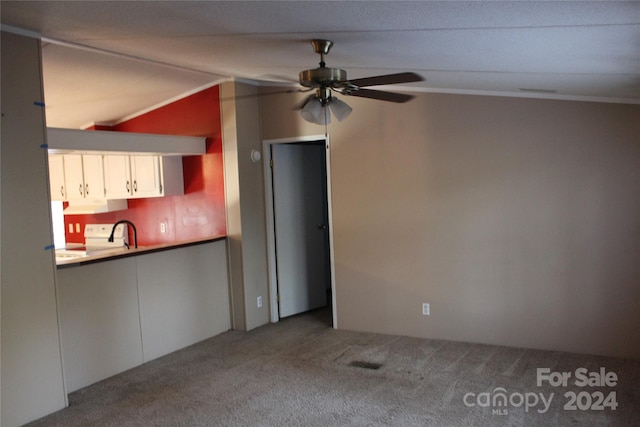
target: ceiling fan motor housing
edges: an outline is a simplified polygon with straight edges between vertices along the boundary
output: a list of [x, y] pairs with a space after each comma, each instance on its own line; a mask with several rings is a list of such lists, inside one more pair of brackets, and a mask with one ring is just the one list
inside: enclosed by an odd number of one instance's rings
[[299, 81], [302, 86], [313, 88], [318, 87], [327, 87], [332, 85], [337, 82], [342, 82], [347, 80], [347, 74], [345, 70], [335, 68], [321, 67], [316, 69], [306, 70], [299, 73]]

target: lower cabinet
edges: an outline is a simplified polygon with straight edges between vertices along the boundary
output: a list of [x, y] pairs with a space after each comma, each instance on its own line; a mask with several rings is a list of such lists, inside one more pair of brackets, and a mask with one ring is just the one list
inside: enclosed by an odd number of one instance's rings
[[226, 254], [226, 241], [219, 241], [204, 245], [191, 246], [176, 250], [159, 252], [137, 258], [141, 332], [143, 343], [143, 353], [145, 362], [172, 352], [230, 329], [229, 289], [227, 277]]
[[64, 375], [67, 392], [71, 392], [108, 377], [143, 363], [141, 338], [139, 324], [135, 257], [63, 269], [59, 269], [57, 282], [59, 303], [60, 329], [64, 369]]
[[221, 333], [230, 329], [230, 317], [225, 240], [220, 240], [176, 249], [111, 260], [98, 263], [59, 269], [57, 282], [60, 314], [60, 331], [67, 392], [71, 392], [159, 357]]

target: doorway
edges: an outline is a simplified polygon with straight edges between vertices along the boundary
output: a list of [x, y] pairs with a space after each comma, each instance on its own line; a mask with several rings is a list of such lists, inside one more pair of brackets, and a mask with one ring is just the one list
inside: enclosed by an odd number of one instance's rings
[[331, 230], [329, 147], [328, 138], [324, 136], [264, 141], [265, 175], [267, 214], [267, 235], [270, 285], [271, 321], [276, 322], [283, 318], [329, 305], [332, 310], [333, 327], [336, 327], [335, 302]]

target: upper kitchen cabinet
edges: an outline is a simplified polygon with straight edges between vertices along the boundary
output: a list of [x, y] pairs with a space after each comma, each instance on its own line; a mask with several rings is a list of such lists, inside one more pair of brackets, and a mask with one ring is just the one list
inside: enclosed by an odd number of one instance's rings
[[62, 201], [66, 200], [66, 191], [64, 169], [64, 162], [63, 155], [50, 155], [48, 160], [50, 191], [50, 196], [52, 201]]
[[103, 155], [88, 155], [86, 154], [82, 156], [83, 164], [84, 189], [85, 197], [88, 198], [104, 198], [105, 196], [104, 176], [103, 167]]
[[82, 155], [70, 154], [64, 156], [64, 170], [67, 200], [76, 200], [88, 198], [100, 199], [105, 197], [105, 192], [102, 155], [88, 154]]
[[82, 155], [65, 155], [64, 157], [65, 178], [66, 190], [66, 200], [76, 200], [84, 198], [84, 183], [82, 161]]
[[182, 162], [182, 158], [178, 156], [154, 156], [132, 155], [130, 157], [132, 188], [131, 197], [135, 198], [159, 197], [166, 196], [184, 194], [184, 183]]
[[158, 156], [139, 156], [135, 155], [130, 157], [132, 180], [132, 195], [134, 198], [153, 197], [163, 195], [163, 187], [160, 162]]
[[145, 198], [184, 194], [184, 184], [182, 164], [182, 158], [178, 156], [134, 155], [104, 155], [105, 184], [105, 194], [107, 198]]
[[103, 158], [105, 181], [105, 196], [108, 198], [131, 198], [131, 177], [130, 160], [128, 155], [108, 155]]

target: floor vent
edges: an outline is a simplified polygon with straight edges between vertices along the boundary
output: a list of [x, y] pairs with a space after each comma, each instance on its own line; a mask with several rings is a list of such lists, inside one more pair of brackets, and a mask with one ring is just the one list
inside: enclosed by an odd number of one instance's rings
[[365, 369], [376, 370], [380, 369], [382, 366], [382, 364], [368, 362], [362, 361], [352, 361], [348, 366], [361, 368]]

